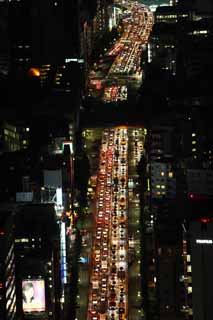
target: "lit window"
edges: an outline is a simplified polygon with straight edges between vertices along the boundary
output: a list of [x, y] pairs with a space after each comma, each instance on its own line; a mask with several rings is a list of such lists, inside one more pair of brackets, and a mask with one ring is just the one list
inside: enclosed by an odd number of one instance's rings
[[196, 141], [192, 141], [192, 144], [196, 144]]
[[192, 152], [196, 152], [196, 148], [194, 148], [193, 147]]
[[188, 288], [188, 292], [189, 294], [192, 293], [192, 287], [190, 285]]
[[162, 176], [166, 175], [165, 174], [162, 170], [161, 175]]
[[168, 174], [169, 178], [173, 178], [173, 172], [169, 172]]
[[187, 268], [187, 272], [191, 273], [192, 271], [191, 265], [188, 265]]
[[161, 189], [165, 189], [165, 185], [161, 185]]
[[192, 137], [195, 137], [196, 135], [196, 133], [192, 133]]
[[156, 189], [157, 187], [159, 190], [160, 186], [161, 185], [156, 185]]
[[158, 190], [157, 195], [161, 195], [161, 191], [160, 193]]
[[26, 129], [26, 132], [29, 132], [30, 130], [30, 128], [28, 126]]
[[23, 144], [26, 145], [27, 143], [27, 141], [25, 140], [23, 140]]
[[187, 262], [190, 262], [191, 260], [191, 256], [189, 255], [187, 255]]

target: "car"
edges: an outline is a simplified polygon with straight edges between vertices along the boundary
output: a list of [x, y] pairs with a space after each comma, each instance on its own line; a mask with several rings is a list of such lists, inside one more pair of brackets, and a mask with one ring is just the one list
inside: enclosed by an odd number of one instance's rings
[[125, 313], [125, 309], [122, 307], [123, 308], [119, 308], [118, 312], [120, 313], [118, 314], [124, 314]]

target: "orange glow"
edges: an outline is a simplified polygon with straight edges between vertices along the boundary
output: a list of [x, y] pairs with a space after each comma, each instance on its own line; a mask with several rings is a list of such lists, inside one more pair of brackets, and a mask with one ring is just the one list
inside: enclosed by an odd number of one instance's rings
[[98, 80], [96, 83], [96, 89], [99, 90], [102, 88], [102, 84], [101, 80]]
[[39, 69], [37, 68], [30, 68], [29, 73], [30, 76], [39, 77], [40, 77], [40, 73], [41, 74]]
[[69, 217], [71, 216], [71, 211], [66, 211], [66, 216]]
[[118, 126], [114, 128], [118, 129], [127, 129], [129, 127], [125, 126]]

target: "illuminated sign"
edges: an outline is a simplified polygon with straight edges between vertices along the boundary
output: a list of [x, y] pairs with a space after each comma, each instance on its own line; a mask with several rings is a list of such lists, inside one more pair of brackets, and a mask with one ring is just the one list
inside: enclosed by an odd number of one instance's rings
[[209, 239], [196, 239], [196, 243], [201, 244], [213, 244], [213, 240]]
[[61, 222], [61, 227], [60, 240], [61, 246], [60, 250], [61, 254], [61, 274], [62, 282], [63, 284], [67, 283], [67, 267], [66, 250], [66, 227], [64, 222]]
[[70, 58], [66, 58], [65, 61], [65, 63], [73, 62], [84, 63], [84, 59]]
[[44, 312], [45, 310], [45, 284], [44, 280], [36, 279], [31, 280], [27, 279], [22, 281], [22, 302], [23, 312], [26, 313]]
[[63, 197], [62, 188], [57, 188], [56, 191], [56, 202], [57, 206], [62, 206], [63, 204]]

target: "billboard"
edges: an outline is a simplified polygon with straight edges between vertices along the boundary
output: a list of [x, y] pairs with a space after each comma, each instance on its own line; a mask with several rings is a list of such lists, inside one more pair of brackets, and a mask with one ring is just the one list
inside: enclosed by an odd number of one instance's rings
[[23, 312], [25, 313], [44, 312], [45, 310], [45, 284], [44, 280], [40, 279], [30, 279], [32, 280], [27, 279], [22, 281], [22, 302]]

